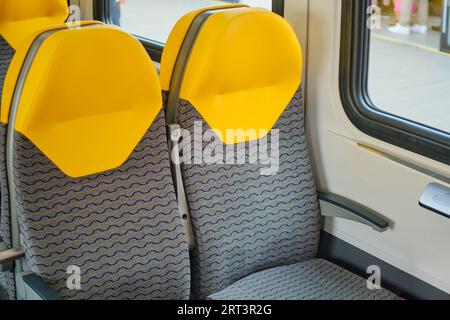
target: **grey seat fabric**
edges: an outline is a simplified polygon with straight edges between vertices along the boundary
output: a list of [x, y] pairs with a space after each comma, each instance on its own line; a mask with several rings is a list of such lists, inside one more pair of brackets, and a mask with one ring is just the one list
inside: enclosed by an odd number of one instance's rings
[[[274, 128], [279, 130], [280, 142], [280, 167], [277, 174], [263, 177], [259, 171], [266, 165], [229, 165], [183, 164], [183, 176], [193, 227], [195, 242], [195, 248], [192, 254], [194, 298], [203, 299], [214, 293], [222, 290], [236, 281], [248, 275], [265, 269], [312, 259], [317, 254], [321, 225], [317, 197], [310, 164], [306, 149], [304, 126], [304, 113], [301, 90], [298, 91]], [[180, 101], [178, 120], [181, 127], [193, 132], [194, 122], [202, 119], [192, 105], [185, 101]], [[209, 130], [208, 124], [203, 123], [203, 131]], [[202, 146], [194, 143], [193, 148]], [[248, 157], [249, 148], [245, 148]], [[185, 141], [180, 144], [183, 149]]]
[[[9, 196], [8, 187], [6, 181], [6, 163], [5, 159], [6, 141], [6, 130], [0, 127], [0, 207], [1, 205], [0, 214], [0, 241], [4, 242], [9, 249], [11, 246], [11, 238], [9, 210]], [[4, 38], [0, 36], [0, 101], [2, 95], [4, 82], [8, 68], [15, 53], [14, 49], [12, 48]], [[15, 295], [15, 287], [13, 274], [10, 272], [0, 272], [0, 299], [12, 299]]]
[[[190, 269], [189, 252], [185, 233], [179, 213], [170, 167], [164, 111], [161, 104], [161, 109], [142, 139], [124, 163], [115, 169], [78, 178], [69, 177], [61, 170], [32, 142], [18, 131], [14, 132], [13, 166], [14, 184], [20, 228], [21, 245], [25, 250], [24, 271], [37, 274], [64, 299], [102, 300], [106, 299], [147, 300], [188, 299], [190, 295]], [[11, 236], [9, 228], [9, 199], [5, 160], [5, 148], [8, 125], [0, 124], [0, 144], [3, 148], [0, 153], [0, 176], [2, 203], [2, 227], [10, 246]], [[70, 290], [67, 284], [72, 266], [81, 270], [81, 289]], [[14, 278], [10, 274], [1, 276], [9, 295], [5, 298], [14, 299]], [[108, 72], [100, 68], [97, 72]], [[92, 92], [87, 92], [87, 100]], [[130, 37], [133, 43], [140, 44]], [[147, 58], [143, 47], [143, 56]]]
[[211, 295], [208, 299], [219, 300], [395, 300], [400, 298], [384, 288], [371, 290], [367, 288], [366, 279], [360, 277], [325, 260], [319, 259], [313, 259], [301, 263], [269, 269], [253, 274], [242, 279], [231, 285], [222, 291]]
[[[190, 291], [190, 265], [186, 238], [177, 207], [177, 202], [170, 173], [164, 112], [162, 111], [126, 163], [117, 169], [101, 174], [75, 179], [66, 176], [25, 137], [16, 132], [15, 169], [15, 178], [18, 195], [18, 211], [21, 227], [22, 242], [27, 254], [29, 269], [40, 276], [58, 292], [62, 298], [73, 299], [188, 299]], [[79, 266], [82, 272], [82, 290], [68, 290], [66, 284], [66, 268], [71, 265]]]
[[[258, 27], [261, 32], [247, 42], [239, 64], [234, 53], [217, 59], [214, 54], [199, 50], [200, 44], [205, 46], [210, 37], [227, 40], [218, 41], [215, 53], [234, 49], [230, 43], [242, 34], [238, 28], [247, 24], [232, 25], [240, 14], [242, 19], [254, 22], [271, 15], [255, 9], [253, 14], [259, 18], [252, 21], [252, 9], [230, 9], [217, 12], [208, 12], [197, 16], [187, 31], [172, 73], [168, 103], [168, 113], [176, 115], [176, 124], [190, 133], [191, 140], [183, 138], [178, 147], [183, 150], [181, 170], [196, 245], [191, 253], [193, 298], [235, 299], [260, 298], [284, 299], [289, 298], [364, 299], [385, 297], [394, 298], [394, 294], [370, 294], [358, 289], [362, 283], [360, 278], [330, 263], [315, 259], [318, 251], [321, 227], [321, 218], [315, 185], [305, 137], [305, 111], [302, 103], [300, 53], [293, 58], [282, 51], [275, 53], [277, 59], [287, 59], [279, 68], [264, 68], [277, 65], [264, 54], [260, 64], [253, 64], [260, 51], [275, 47], [273, 37], [265, 37], [264, 28], [274, 27], [280, 22], [279, 38], [290, 44], [294, 53], [299, 46], [293, 31], [283, 28], [287, 25], [277, 17]], [[258, 112], [262, 112], [255, 119], [266, 117], [276, 124], [262, 127], [272, 130], [257, 141], [252, 138], [237, 140], [250, 142], [233, 144], [236, 140], [229, 140], [227, 146], [210, 126], [216, 124], [218, 130], [247, 128], [257, 129], [260, 124], [250, 120]], [[268, 166], [264, 158], [255, 164], [247, 160], [255, 157], [255, 149], [249, 147], [258, 144], [258, 154], [267, 144], [270, 156], [279, 160], [279, 166], [272, 176], [262, 174]], [[227, 164], [212, 163], [196, 157], [206, 155], [217, 158], [225, 158]], [[170, 69], [171, 56], [163, 54], [162, 75]], [[210, 65], [217, 67], [217, 85], [210, 85], [204, 78], [216, 72]], [[270, 103], [277, 93], [290, 94], [282, 102]], [[298, 290], [289, 295], [289, 280], [298, 284]], [[348, 280], [342, 293], [337, 293], [342, 278]], [[170, 37], [167, 46], [179, 46], [174, 37]], [[304, 277], [303, 272], [311, 272], [312, 278]], [[247, 284], [253, 290], [252, 294], [244, 289]], [[283, 92], [287, 82], [293, 87]], [[222, 65], [215, 62], [230, 58]], [[222, 123], [216, 119], [231, 117]], [[289, 81], [283, 77], [291, 71]], [[229, 17], [230, 24], [221, 23]], [[278, 149], [276, 143], [277, 133], [279, 138]], [[230, 155], [230, 148], [234, 148], [234, 154]], [[240, 65], [233, 70], [230, 65]], [[202, 123], [202, 135], [198, 134]], [[232, 70], [224, 70], [223, 65]], [[281, 281], [286, 285], [279, 287]], [[275, 88], [272, 92], [265, 89]], [[256, 101], [260, 108], [255, 108]], [[244, 149], [243, 153], [235, 152]]]
[[[320, 239], [321, 221], [316, 191], [305, 139], [304, 112], [300, 88], [273, 128], [279, 130], [280, 166], [277, 174], [270, 176], [262, 176], [259, 171], [265, 165], [229, 165], [183, 164], [182, 171], [192, 222], [195, 241], [195, 248], [191, 255], [192, 265], [192, 286], [194, 298], [199, 299], [306, 299], [398, 299], [396, 295], [386, 290], [371, 291], [367, 289], [365, 280], [329, 262], [316, 259]], [[193, 132], [195, 122], [203, 119], [189, 102], [180, 100], [178, 120], [181, 127]], [[194, 142], [192, 149], [192, 154], [202, 145]], [[210, 128], [203, 122], [203, 132]], [[294, 283], [297, 290], [290, 289]], [[248, 158], [248, 147], [245, 154]], [[185, 142], [181, 142], [182, 149]]]

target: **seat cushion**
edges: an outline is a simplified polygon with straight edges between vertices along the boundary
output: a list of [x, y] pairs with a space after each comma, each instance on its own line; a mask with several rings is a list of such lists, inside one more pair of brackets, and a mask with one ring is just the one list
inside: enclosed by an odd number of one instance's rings
[[220, 292], [209, 296], [209, 299], [216, 300], [396, 300], [400, 298], [386, 289], [372, 290], [367, 289], [366, 280], [328, 261], [320, 259], [313, 259], [301, 263], [285, 266], [270, 269], [250, 275], [236, 282]]

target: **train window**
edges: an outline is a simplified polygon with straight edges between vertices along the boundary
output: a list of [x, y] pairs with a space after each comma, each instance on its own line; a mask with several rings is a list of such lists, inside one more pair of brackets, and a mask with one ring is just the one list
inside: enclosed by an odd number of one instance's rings
[[398, 1], [380, 1], [379, 6], [372, 9], [379, 10], [378, 25], [374, 25], [371, 33], [370, 42], [368, 81], [368, 94], [375, 106], [385, 111], [450, 133], [450, 61], [450, 56], [440, 45], [442, 26], [443, 1], [419, 0], [415, 2], [411, 0]]
[[448, 25], [447, 20], [449, 7], [442, 1], [416, 0], [343, 0], [343, 12], [352, 12], [352, 15], [343, 15], [341, 46], [341, 76], [340, 87], [342, 100], [348, 116], [359, 129], [375, 137], [445, 163], [450, 164], [450, 79], [450, 55], [448, 51]]
[[119, 0], [109, 0], [112, 4], [110, 7], [110, 13], [113, 23], [121, 26], [130, 33], [162, 43], [166, 42], [172, 28], [177, 21], [185, 14], [191, 11], [205, 7], [212, 6], [217, 6], [219, 2], [228, 3], [242, 3], [272, 9], [272, 0], [252, 0], [240, 1], [234, 0], [222, 1], [200, 0]]
[[177, 21], [185, 14], [191, 11], [202, 8], [216, 6], [222, 4], [243, 3], [251, 6], [267, 8], [281, 14], [284, 7], [284, 0], [177, 0], [103, 0], [99, 2], [99, 18], [106, 22], [120, 26], [125, 30], [135, 35], [143, 42], [153, 55], [152, 57], [159, 61], [158, 50], [160, 52], [169, 35], [171, 30]]

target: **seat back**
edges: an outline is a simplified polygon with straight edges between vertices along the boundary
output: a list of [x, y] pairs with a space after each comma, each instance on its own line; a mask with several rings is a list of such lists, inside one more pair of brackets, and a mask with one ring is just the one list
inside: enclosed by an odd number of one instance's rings
[[[177, 208], [177, 203], [170, 171], [164, 112], [162, 108], [161, 88], [155, 68], [142, 45], [135, 38], [115, 27], [92, 22], [80, 27], [72, 25], [54, 27], [33, 35], [28, 49], [20, 48], [25, 54], [17, 54], [14, 63], [23, 64], [15, 85], [14, 95], [5, 98], [11, 104], [2, 104], [1, 117], [1, 130], [8, 133], [6, 156], [11, 216], [17, 218], [20, 231], [20, 239], [12, 239], [12, 246], [20, 245], [26, 250], [26, 257], [18, 268], [36, 273], [65, 299], [188, 299], [190, 290], [190, 268], [187, 241]], [[11, 65], [10, 73], [18, 69]], [[81, 280], [79, 288], [77, 284], [76, 278]]]
[[[11, 96], [13, 88], [5, 86], [6, 76], [16, 50], [27, 37], [32, 33], [44, 27], [65, 22], [68, 15], [68, 8], [66, 0], [37, 0], [33, 1], [25, 0], [0, 0], [0, 107], [3, 103], [1, 100], [7, 100], [2, 92], [8, 92]], [[12, 244], [9, 210], [9, 195], [8, 188], [6, 184], [6, 161], [5, 157], [6, 143], [6, 130], [0, 130], [0, 196], [1, 200], [0, 217], [0, 244], [5, 248], [11, 248]], [[15, 286], [12, 272], [8, 271], [0, 272], [0, 299], [12, 299], [15, 295]], [[15, 79], [9, 83], [14, 84], [18, 75], [11, 71], [10, 77]], [[21, 68], [18, 64], [16, 68]]]
[[[260, 270], [310, 259], [316, 255], [320, 231], [320, 218], [315, 188], [305, 140], [304, 115], [300, 85], [301, 79], [301, 49], [293, 30], [283, 18], [264, 9], [231, 7], [227, 9], [210, 10], [188, 15], [177, 24], [171, 34], [162, 57], [161, 74], [163, 90], [169, 91], [167, 113], [174, 115], [172, 119], [181, 126], [182, 171], [195, 239], [195, 248], [192, 254], [193, 297], [201, 299], [224, 288], [240, 278]], [[268, 147], [268, 158], [262, 155]], [[250, 162], [258, 154], [258, 161]], [[179, 39], [185, 39], [181, 45]]]

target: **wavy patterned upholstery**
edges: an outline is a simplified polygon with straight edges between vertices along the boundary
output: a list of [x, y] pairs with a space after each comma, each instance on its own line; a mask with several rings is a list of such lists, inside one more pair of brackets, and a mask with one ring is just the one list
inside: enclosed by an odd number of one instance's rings
[[[193, 294], [195, 299], [236, 300], [254, 299], [293, 300], [303, 299], [344, 300], [354, 299], [359, 300], [399, 299], [396, 295], [384, 289], [372, 291], [367, 289], [366, 280], [327, 261], [316, 259], [321, 227], [321, 221], [316, 192], [305, 140], [304, 113], [300, 88], [274, 127], [279, 130], [280, 142], [280, 167], [277, 174], [270, 176], [260, 175], [260, 165], [226, 165], [182, 164], [186, 193], [192, 221], [195, 240], [195, 248], [191, 256], [192, 262]], [[182, 128], [194, 132], [194, 121], [201, 121], [201, 117], [189, 102], [180, 101], [178, 120]], [[192, 154], [202, 144], [193, 143]], [[203, 132], [210, 128], [203, 123]], [[182, 140], [180, 147], [184, 147], [186, 142]]]
[[[8, 181], [5, 171], [5, 149], [1, 150], [1, 167], [2, 202], [16, 210], [20, 228], [20, 245], [25, 249], [24, 271], [36, 273], [64, 299], [131, 299], [135, 300], [188, 299], [190, 294], [190, 266], [188, 245], [178, 208], [170, 167], [164, 111], [162, 110], [161, 87], [155, 68], [144, 47], [130, 35], [117, 28], [93, 22], [89, 27], [73, 28], [66, 26], [55, 27], [51, 32], [42, 31], [41, 41], [24, 43], [16, 52], [16, 56], [24, 58], [27, 52], [33, 60], [29, 67], [21, 70], [26, 79], [22, 88], [13, 92], [20, 95], [16, 113], [2, 119], [1, 130], [3, 147], [8, 127], [14, 129], [12, 178]], [[81, 271], [81, 288], [70, 289], [71, 272], [75, 268]], [[16, 207], [8, 203], [8, 184], [12, 195]], [[7, 102], [3, 106], [2, 115], [8, 114], [11, 106]], [[17, 67], [21, 59], [15, 59], [9, 68]], [[15, 298], [14, 292], [9, 289], [8, 298]], [[89, 47], [80, 55], [79, 47]]]
[[[7, 247], [11, 247], [11, 237], [9, 213], [9, 196], [6, 178], [6, 165], [5, 161], [6, 139], [6, 130], [3, 125], [0, 128], [0, 200], [1, 205], [0, 218], [0, 240], [3, 240]], [[3, 37], [0, 36], [0, 99], [2, 98], [3, 86], [7, 71], [15, 52], [14, 50]], [[11, 272], [0, 272], [0, 299], [12, 299], [15, 295], [15, 287], [13, 275]]]
[[[320, 218], [315, 187], [306, 148], [301, 90], [299, 90], [277, 123], [274, 128], [280, 130], [280, 168], [277, 174], [270, 176], [261, 176], [260, 171], [262, 165], [210, 165], [184, 164], [182, 168], [187, 198], [192, 220], [196, 247], [192, 256], [193, 269], [192, 273], [194, 298], [202, 299], [225, 288], [234, 282], [250, 274], [272, 267], [300, 262], [315, 257], [317, 251], [320, 233]], [[193, 132], [194, 121], [201, 120], [200, 116], [188, 102], [181, 101], [178, 120], [181, 127]], [[210, 128], [204, 123], [204, 131]]]
[[269, 269], [258, 273], [253, 274], [235, 283], [218, 293], [212, 295], [208, 298], [215, 300], [327, 300], [395, 300], [400, 298], [385, 289], [373, 290], [367, 289], [366, 280], [325, 260], [319, 259], [314, 259], [301, 263]]
[[[229, 7], [221, 10], [188, 14], [177, 23], [170, 36], [162, 60], [161, 75], [163, 91], [170, 90], [167, 102], [168, 120], [185, 130], [179, 143], [182, 176], [194, 234], [195, 246], [191, 254], [193, 299], [236, 299], [342, 299], [351, 298], [362, 299], [395, 298], [390, 292], [366, 293], [362, 287], [364, 280], [328, 262], [316, 260], [321, 228], [321, 218], [305, 135], [305, 118], [301, 89], [301, 49], [294, 32], [285, 20], [267, 10]], [[274, 158], [279, 160], [279, 169], [267, 176], [268, 163], [263, 155], [265, 144]], [[243, 135], [227, 136], [233, 130], [254, 130]], [[278, 133], [279, 140], [278, 156], [272, 144]], [[234, 162], [222, 164], [210, 160], [224, 158]], [[187, 139], [186, 130], [195, 138], [193, 142]], [[348, 280], [338, 293], [342, 279]], [[255, 162], [255, 150], [259, 156], [259, 162]], [[250, 148], [258, 142], [258, 150]], [[234, 156], [228, 153], [234, 147]], [[259, 135], [253, 132], [264, 129]]]
[[[170, 173], [164, 114], [162, 110], [148, 132], [125, 164], [117, 169], [103, 173], [76, 179], [70, 178], [63, 173], [51, 162], [25, 137], [16, 132], [15, 168], [16, 186], [18, 194], [18, 211], [22, 232], [22, 242], [27, 254], [29, 268], [57, 290], [61, 297], [69, 299], [188, 299], [190, 290], [190, 266], [186, 238], [178, 212], [176, 199]], [[72, 264], [82, 268], [82, 290], [68, 290], [66, 286], [66, 268]]]
[[[0, 196], [1, 200], [0, 225], [0, 236], [8, 248], [12, 247], [11, 238], [11, 230], [9, 208], [9, 192], [7, 184], [5, 148], [6, 150], [6, 126], [0, 123]], [[14, 276], [12, 272], [8, 271], [6, 272], [0, 272], [0, 300], [4, 299], [7, 300], [14, 300], [16, 291]]]

